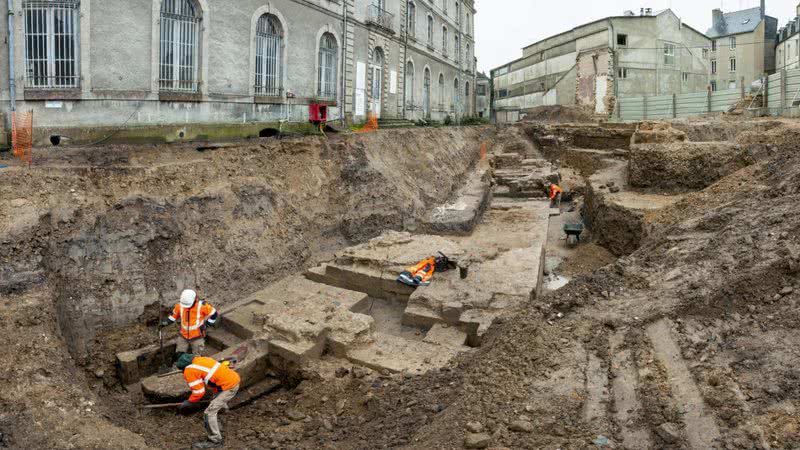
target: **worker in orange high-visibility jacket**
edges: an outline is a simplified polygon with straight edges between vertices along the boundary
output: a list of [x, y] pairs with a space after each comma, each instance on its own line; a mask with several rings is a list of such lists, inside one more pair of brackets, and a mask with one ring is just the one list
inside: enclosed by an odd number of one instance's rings
[[219, 314], [212, 305], [199, 299], [195, 291], [187, 288], [182, 293], [179, 302], [174, 306], [172, 314], [160, 324], [164, 327], [180, 321], [180, 336], [176, 348], [178, 354], [190, 351], [194, 354], [201, 355], [204, 349], [207, 326], [217, 326], [219, 322]]
[[217, 417], [220, 410], [228, 408], [227, 404], [234, 398], [238, 391], [241, 380], [239, 374], [229, 367], [227, 363], [220, 362], [208, 357], [197, 356], [188, 353], [184, 353], [179, 356], [176, 366], [183, 371], [184, 378], [191, 390], [191, 396], [181, 404], [180, 411], [185, 413], [193, 411], [209, 389], [215, 396], [204, 412], [204, 423], [208, 436], [208, 441], [193, 443], [193, 448], [204, 449], [223, 447], [223, 438], [220, 425]]
[[397, 281], [410, 286], [427, 286], [431, 284], [431, 279], [435, 271], [435, 257], [432, 256], [421, 261], [415, 266], [408, 268], [399, 275]]
[[553, 208], [560, 208], [561, 199], [563, 191], [557, 184], [551, 183], [546, 183], [545, 186], [547, 190], [547, 195], [551, 202], [550, 207]]

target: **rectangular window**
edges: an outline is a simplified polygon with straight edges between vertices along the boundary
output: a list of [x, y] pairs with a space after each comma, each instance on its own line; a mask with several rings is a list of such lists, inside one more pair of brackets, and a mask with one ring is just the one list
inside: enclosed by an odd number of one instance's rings
[[619, 79], [627, 79], [628, 77], [628, 73], [627, 68], [618, 68], [617, 75]]
[[731, 90], [736, 89], [737, 85], [736, 81], [734, 80], [730, 80], [729, 83], [729, 89]]
[[705, 49], [702, 49], [702, 55], [703, 59], [707, 59], [709, 56], [709, 50], [707, 48], [703, 48]]
[[716, 92], [717, 90], [717, 82], [714, 80], [712, 80], [711, 83], [710, 82], [712, 92]]
[[731, 58], [730, 61], [730, 70], [731, 72], [735, 72], [736, 70], [736, 60], [735, 58]]
[[682, 82], [684, 83], [688, 83], [689, 79], [689, 74], [687, 72], [683, 72], [682, 75]]
[[729, 45], [730, 49], [736, 49], [736, 37], [730, 37]]
[[486, 86], [484, 85], [478, 85], [476, 95], [481, 96], [485, 96], [486, 94]]
[[711, 72], [712, 74], [716, 74], [717, 72], [717, 60], [711, 60]]
[[500, 91], [499, 89], [498, 96], [500, 98], [504, 98], [508, 96], [508, 91], [505, 89], [501, 89]]
[[617, 45], [621, 47], [626, 47], [628, 44], [628, 36], [625, 34], [617, 34]]
[[712, 52], [716, 52], [717, 50], [717, 40], [712, 40], [712, 44], [711, 49]]
[[79, 84], [78, 50], [77, 29], [79, 21], [79, 3], [75, 1], [45, 2], [38, 1], [24, 3], [25, 69], [26, 87], [46, 89], [76, 88]]
[[675, 65], [675, 48], [674, 44], [664, 44], [664, 65]]

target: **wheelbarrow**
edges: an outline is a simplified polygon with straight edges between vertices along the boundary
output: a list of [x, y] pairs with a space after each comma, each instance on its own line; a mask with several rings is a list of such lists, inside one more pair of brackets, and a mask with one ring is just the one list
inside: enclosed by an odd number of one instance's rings
[[580, 237], [584, 229], [583, 223], [577, 223], [571, 224], [567, 223], [569, 224], [564, 224], [563, 229], [567, 237], [567, 243], [570, 247], [577, 245], [580, 241]]

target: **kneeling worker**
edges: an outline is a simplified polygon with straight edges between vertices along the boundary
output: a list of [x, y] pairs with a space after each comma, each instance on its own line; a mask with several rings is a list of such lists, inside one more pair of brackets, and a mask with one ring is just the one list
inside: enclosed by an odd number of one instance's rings
[[206, 329], [208, 325], [217, 326], [218, 314], [215, 308], [211, 305], [198, 299], [196, 292], [190, 289], [186, 289], [182, 293], [178, 304], [174, 306], [173, 313], [161, 323], [161, 326], [168, 326], [180, 320], [180, 331], [181, 337], [178, 341], [176, 348], [177, 354], [188, 352], [198, 355], [202, 354], [205, 343]]
[[561, 201], [561, 197], [563, 192], [562, 188], [556, 184], [548, 182], [544, 184], [547, 191], [547, 195], [551, 202], [550, 207], [553, 208], [560, 208]]
[[176, 366], [183, 371], [184, 378], [191, 390], [191, 396], [180, 405], [180, 412], [187, 413], [193, 411], [204, 396], [208, 386], [215, 396], [204, 412], [204, 423], [208, 436], [208, 440], [192, 444], [194, 448], [202, 449], [219, 448], [223, 446], [223, 438], [217, 416], [220, 409], [227, 409], [227, 403], [232, 400], [239, 390], [240, 376], [225, 363], [221, 363], [211, 358], [184, 353], [179, 356]]

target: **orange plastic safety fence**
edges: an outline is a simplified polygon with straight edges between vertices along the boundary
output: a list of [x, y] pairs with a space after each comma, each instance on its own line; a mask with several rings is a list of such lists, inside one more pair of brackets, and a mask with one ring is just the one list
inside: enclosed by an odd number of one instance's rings
[[25, 112], [12, 112], [12, 145], [14, 156], [26, 162], [30, 166], [32, 162], [32, 136], [33, 110]]
[[362, 133], [371, 132], [378, 130], [378, 121], [376, 116], [372, 113], [368, 113], [368, 119], [364, 126], [360, 129], [355, 131]]

